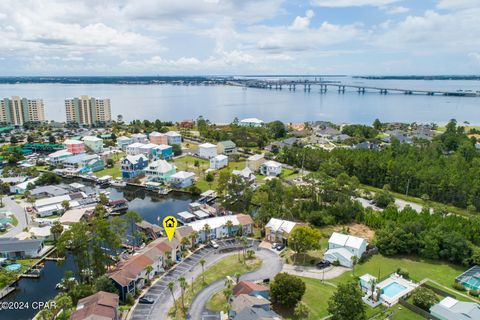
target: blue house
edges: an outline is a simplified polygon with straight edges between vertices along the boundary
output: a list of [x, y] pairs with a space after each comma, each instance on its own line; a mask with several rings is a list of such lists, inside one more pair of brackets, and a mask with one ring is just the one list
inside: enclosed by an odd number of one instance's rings
[[152, 153], [154, 159], [158, 160], [162, 159], [164, 160], [168, 160], [172, 158], [173, 156], [173, 150], [172, 146], [168, 145], [161, 144], [153, 148]]
[[148, 158], [141, 154], [137, 155], [129, 155], [122, 159], [121, 164], [122, 178], [127, 180], [143, 174], [143, 170], [148, 166]]

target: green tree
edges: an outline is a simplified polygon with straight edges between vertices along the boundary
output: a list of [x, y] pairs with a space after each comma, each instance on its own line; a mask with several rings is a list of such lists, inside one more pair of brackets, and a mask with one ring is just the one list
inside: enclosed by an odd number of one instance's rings
[[174, 156], [178, 156], [182, 154], [182, 152], [181, 145], [179, 144], [175, 144], [173, 145], [172, 146], [172, 152]]
[[182, 309], [185, 310], [185, 304], [184, 297], [185, 291], [188, 286], [186, 279], [182, 276], [183, 277], [179, 277], [178, 280], [181, 290], [181, 297], [182, 305]]
[[134, 237], [134, 245], [138, 244], [137, 243], [136, 223], [138, 223], [142, 221], [142, 219], [138, 212], [129, 210], [130, 211], [127, 211], [124, 217], [126, 226], [128, 228], [129, 226], [131, 235]]
[[301, 301], [299, 301], [296, 305], [294, 311], [294, 315], [295, 319], [306, 319], [309, 317], [310, 311], [310, 310], [306, 304]]
[[99, 193], [99, 200], [101, 204], [105, 206], [109, 204], [109, 202], [110, 202], [108, 197], [104, 192], [100, 192], [102, 193]]
[[204, 270], [204, 266], [206, 262], [207, 261], [203, 258], [202, 257], [199, 261], [200, 264], [202, 268], [202, 283], [205, 284], [205, 277]]
[[362, 300], [363, 295], [356, 282], [352, 281], [347, 283], [340, 283], [337, 290], [330, 299], [328, 303], [328, 312], [332, 315], [332, 319], [337, 320], [364, 320], [367, 318], [366, 315], [365, 306]]
[[203, 232], [205, 236], [205, 241], [208, 242], [210, 241], [210, 236], [211, 228], [209, 224], [204, 224], [203, 228], [202, 229]]
[[424, 310], [429, 311], [430, 307], [437, 303], [439, 300], [436, 294], [430, 289], [423, 287], [418, 287], [412, 294], [412, 300], [413, 304], [423, 309]]
[[70, 202], [69, 200], [66, 200], [62, 201], [61, 205], [65, 211], [68, 211], [70, 208]]
[[382, 129], [382, 124], [378, 118], [374, 120], [373, 125], [374, 128], [379, 131]]
[[308, 226], [299, 226], [294, 228], [290, 235], [288, 239], [288, 246], [298, 254], [303, 254], [304, 258], [304, 263], [306, 256], [306, 251], [320, 249], [320, 242], [321, 234], [319, 230], [312, 228]]
[[61, 225], [59, 221], [55, 221], [51, 228], [51, 232], [54, 238], [54, 242], [56, 243], [58, 239], [64, 230], [64, 228], [62, 224]]
[[171, 294], [173, 300], [175, 313], [175, 315], [177, 311], [177, 307], [175, 297], [173, 290], [174, 286], [174, 282], [172, 281], [170, 281], [167, 285], [168, 288]]
[[279, 305], [289, 308], [294, 308], [297, 303], [301, 300], [306, 290], [306, 286], [304, 282], [298, 277], [285, 273], [278, 273], [275, 277], [270, 287], [272, 302]]
[[102, 291], [119, 294], [117, 289], [114, 285], [111, 279], [106, 275], [101, 276], [95, 280], [95, 289], [98, 293], [98, 291]]

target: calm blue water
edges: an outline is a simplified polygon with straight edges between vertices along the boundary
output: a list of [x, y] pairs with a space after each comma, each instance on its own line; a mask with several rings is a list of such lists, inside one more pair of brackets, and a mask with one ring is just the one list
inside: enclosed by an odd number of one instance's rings
[[[284, 88], [282, 91], [224, 86], [183, 86], [161, 85], [97, 85], [80, 84], [76, 85], [54, 84], [2, 84], [0, 88], [0, 97], [16, 95], [32, 98], [44, 98], [47, 119], [65, 121], [64, 98], [87, 94], [96, 97], [107, 97], [111, 99], [113, 116], [122, 114], [125, 120], [142, 119], [182, 120], [188, 118], [195, 118], [202, 115], [214, 122], [221, 123], [231, 122], [234, 118], [255, 117], [268, 121], [277, 120], [288, 122], [301, 122], [311, 120], [326, 120], [339, 123], [344, 122], [370, 124], [376, 117], [382, 121], [423, 122], [431, 122], [444, 123], [453, 117], [460, 122], [467, 121], [473, 124], [480, 124], [480, 98], [452, 97], [396, 94], [381, 95], [377, 92], [372, 92], [361, 95], [353, 91], [339, 94], [332, 88], [327, 94], [320, 94], [314, 86], [311, 92], [304, 92], [300, 86], [294, 93]], [[345, 78], [329, 79], [351, 84], [383, 87], [413, 89], [430, 89], [456, 91], [461, 90], [480, 90], [480, 81], [454, 81], [447, 80], [429, 81], [407, 80], [369, 80]]]
[[388, 297], [392, 298], [396, 296], [407, 288], [395, 282], [392, 283], [383, 288], [383, 294], [387, 296]]

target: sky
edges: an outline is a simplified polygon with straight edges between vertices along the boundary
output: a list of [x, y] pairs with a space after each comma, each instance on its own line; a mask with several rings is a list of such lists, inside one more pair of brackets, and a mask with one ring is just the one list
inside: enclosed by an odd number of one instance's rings
[[480, 0], [202, 0], [0, 0], [0, 76], [57, 75], [235, 75], [284, 74], [395, 75], [480, 74]]

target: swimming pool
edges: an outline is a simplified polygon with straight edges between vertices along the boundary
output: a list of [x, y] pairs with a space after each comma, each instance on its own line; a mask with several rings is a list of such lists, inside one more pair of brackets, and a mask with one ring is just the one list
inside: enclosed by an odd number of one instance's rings
[[6, 270], [11, 271], [16, 271], [20, 269], [21, 268], [21, 264], [15, 263], [13, 264], [7, 265], [5, 268]]
[[396, 282], [392, 282], [383, 288], [382, 293], [384, 295], [390, 298], [394, 298], [395, 297], [400, 293], [407, 289], [406, 287]]

